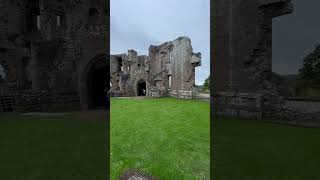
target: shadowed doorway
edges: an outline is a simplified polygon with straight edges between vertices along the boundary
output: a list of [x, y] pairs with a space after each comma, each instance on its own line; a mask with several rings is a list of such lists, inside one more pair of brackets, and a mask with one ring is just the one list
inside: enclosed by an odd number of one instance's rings
[[107, 65], [103, 63], [99, 63], [94, 65], [93, 65], [89, 72], [87, 86], [88, 84], [88, 101], [89, 109], [102, 109], [106, 107], [106, 97], [105, 90], [106, 86], [109, 82], [107, 77], [108, 69]]
[[137, 86], [137, 95], [140, 96], [146, 96], [146, 82], [143, 80], [139, 80]]

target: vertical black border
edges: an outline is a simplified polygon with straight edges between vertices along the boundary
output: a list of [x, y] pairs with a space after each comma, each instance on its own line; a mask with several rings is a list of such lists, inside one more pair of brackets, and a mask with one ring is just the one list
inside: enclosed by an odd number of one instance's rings
[[[106, 18], [104, 23], [103, 21], [103, 25], [105, 26], [105, 34], [105, 48], [107, 56], [107, 63], [108, 67], [107, 74], [108, 81], [110, 78], [110, 0], [102, 0], [104, 1], [103, 5], [104, 5], [107, 12], [106, 13]], [[107, 113], [106, 114], [106, 151], [107, 149], [106, 156], [106, 179], [109, 180], [110, 178], [110, 96], [108, 92], [106, 92], [107, 103], [106, 108]], [[107, 82], [108, 90], [110, 89], [110, 84], [108, 83]]]
[[216, 12], [214, 4], [216, 3], [216, 0], [212, 0], [211, 2], [210, 0], [210, 179], [214, 179], [214, 163], [213, 163], [215, 158], [214, 157], [214, 105], [213, 92], [214, 86], [213, 88], [214, 80], [213, 65], [215, 49], [214, 37], [216, 29], [215, 20], [214, 22], [216, 16]]

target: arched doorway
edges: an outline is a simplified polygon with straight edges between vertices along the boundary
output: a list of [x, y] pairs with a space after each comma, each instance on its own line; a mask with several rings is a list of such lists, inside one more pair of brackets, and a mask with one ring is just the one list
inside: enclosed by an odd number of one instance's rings
[[91, 60], [90, 60], [85, 69], [83, 72], [81, 83], [81, 90], [82, 94], [81, 97], [82, 101], [81, 102], [83, 109], [104, 109], [107, 107], [106, 90], [110, 83], [109, 72], [109, 66], [106, 55], [99, 55], [101, 56], [97, 56]]
[[105, 89], [108, 82], [107, 76], [107, 72], [108, 70], [107, 66], [97, 67], [96, 68], [95, 66], [91, 68], [89, 72], [90, 73], [87, 84], [88, 86], [88, 99], [89, 104], [88, 104], [90, 109], [95, 109], [104, 108], [106, 105], [106, 94]]
[[138, 81], [137, 86], [137, 96], [146, 96], [146, 82], [145, 81], [141, 79], [141, 80]]

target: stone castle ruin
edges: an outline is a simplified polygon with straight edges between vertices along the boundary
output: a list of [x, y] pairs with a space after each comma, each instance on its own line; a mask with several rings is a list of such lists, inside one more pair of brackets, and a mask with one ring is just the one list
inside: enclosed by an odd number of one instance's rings
[[195, 84], [195, 67], [200, 66], [201, 64], [201, 53], [194, 53], [192, 48], [190, 39], [186, 37], [180, 37], [173, 41], [167, 42], [158, 46], [150, 46], [148, 56], [143, 55], [139, 55], [133, 50], [129, 50], [127, 54], [111, 55], [110, 64], [110, 75], [111, 96], [139, 96], [160, 97], [171, 96], [181, 98], [191, 98], [196, 95]]
[[213, 48], [211, 56], [212, 60], [211, 67], [213, 74], [213, 113], [218, 114], [227, 115], [266, 120], [277, 121], [293, 124], [301, 124], [311, 126], [320, 126], [320, 101], [313, 99], [294, 97], [296, 98], [281, 97], [272, 81], [272, 19], [281, 16], [289, 14], [293, 12], [293, 4], [290, 0], [215, 0], [212, 13], [211, 23], [213, 27], [212, 48]]
[[106, 52], [108, 48], [109, 36], [109, 10], [105, 0], [68, 0], [64, 1], [48, 0], [0, 0], [0, 111], [53, 111], [96, 108], [104, 105], [105, 96], [104, 87], [108, 82], [109, 66], [107, 62], [108, 56]]
[[38, 111], [66, 111], [84, 109], [94, 109], [106, 106], [106, 88], [111, 85], [111, 95], [118, 96], [135, 96], [144, 95], [154, 97], [172, 96], [179, 97], [192, 97], [196, 66], [200, 65], [200, 53], [193, 53], [190, 39], [183, 37], [173, 41], [165, 43], [159, 46], [151, 46], [149, 50], [149, 56], [139, 56], [135, 51], [131, 50], [126, 54], [115, 55], [111, 56], [106, 52], [109, 48], [109, 11], [107, 1], [101, 0], [68, 0], [64, 1], [48, 0], [0, 0], [0, 112], [17, 111], [21, 112]]

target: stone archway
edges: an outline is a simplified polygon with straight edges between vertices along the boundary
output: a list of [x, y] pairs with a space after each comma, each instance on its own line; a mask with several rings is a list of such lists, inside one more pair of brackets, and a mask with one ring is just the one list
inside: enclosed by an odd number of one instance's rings
[[81, 103], [82, 109], [96, 109], [105, 108], [107, 103], [106, 94], [106, 89], [109, 85], [109, 64], [107, 60], [107, 56], [104, 54], [100, 55], [98, 55], [91, 59], [88, 63], [84, 69], [82, 73], [80, 82], [81, 86]]
[[147, 91], [146, 86], [146, 81], [142, 79], [140, 79], [137, 83], [136, 87], [137, 85], [136, 94], [138, 96], [146, 96], [146, 89]]

